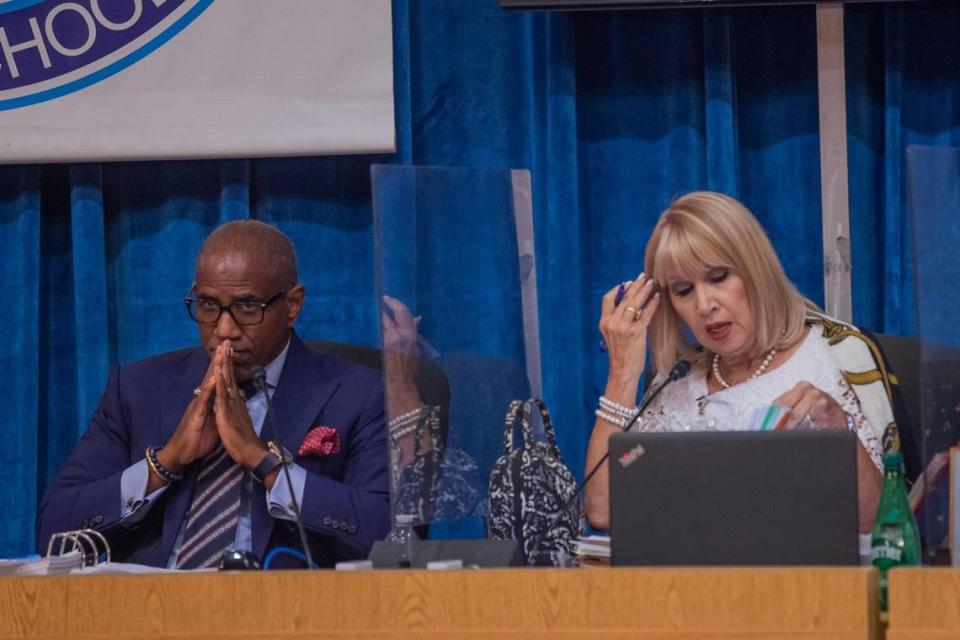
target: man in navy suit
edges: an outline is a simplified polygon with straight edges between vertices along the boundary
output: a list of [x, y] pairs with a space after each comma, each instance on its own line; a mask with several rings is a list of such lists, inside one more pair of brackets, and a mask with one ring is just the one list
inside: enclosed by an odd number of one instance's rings
[[[289, 239], [273, 227], [253, 220], [223, 224], [206, 239], [196, 262], [196, 279], [186, 306], [199, 328], [201, 347], [163, 354], [114, 370], [86, 433], [48, 488], [38, 515], [38, 544], [43, 551], [52, 533], [83, 528], [96, 528], [109, 539], [115, 560], [182, 569], [217, 566], [224, 549], [248, 550], [261, 559], [277, 547], [302, 548], [294, 522], [292, 501], [299, 505], [315, 562], [328, 567], [338, 560], [365, 557], [374, 541], [385, 536], [389, 528], [389, 499], [383, 389], [379, 373], [330, 355], [315, 353], [306, 348], [293, 330], [306, 290], [298, 281], [295, 252]], [[248, 385], [256, 367], [264, 367], [274, 420], [265, 419], [268, 404], [264, 392]], [[302, 560], [280, 555], [270, 566], [303, 566]], [[292, 481], [292, 494], [282, 472], [285, 465]]]

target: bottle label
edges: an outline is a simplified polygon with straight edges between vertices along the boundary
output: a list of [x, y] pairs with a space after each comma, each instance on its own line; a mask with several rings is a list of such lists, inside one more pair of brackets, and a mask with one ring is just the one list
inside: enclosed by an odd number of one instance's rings
[[905, 554], [907, 543], [904, 527], [900, 524], [888, 523], [879, 525], [875, 530], [872, 537], [871, 554], [871, 563], [879, 568], [882, 572], [893, 566], [907, 563]]
[[874, 539], [871, 551], [871, 562], [875, 563], [879, 560], [886, 561], [893, 564], [902, 564], [904, 555], [904, 549], [892, 541], [883, 539], [879, 540]]

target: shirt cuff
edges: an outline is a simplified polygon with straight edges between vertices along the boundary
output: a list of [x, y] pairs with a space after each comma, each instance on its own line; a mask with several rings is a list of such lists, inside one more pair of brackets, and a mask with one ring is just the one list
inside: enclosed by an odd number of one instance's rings
[[121, 503], [120, 507], [121, 519], [126, 523], [135, 523], [141, 521], [149, 511], [149, 507], [166, 489], [166, 484], [148, 495], [145, 495], [149, 479], [149, 471], [146, 459], [142, 459], [128, 468], [121, 474]]
[[[272, 517], [294, 521], [296, 517], [293, 510], [291, 496], [283, 469], [281, 467], [271, 490], [266, 494], [266, 498], [268, 511]], [[297, 504], [302, 507], [307, 474], [305, 469], [295, 464], [290, 464], [288, 468], [290, 479]]]

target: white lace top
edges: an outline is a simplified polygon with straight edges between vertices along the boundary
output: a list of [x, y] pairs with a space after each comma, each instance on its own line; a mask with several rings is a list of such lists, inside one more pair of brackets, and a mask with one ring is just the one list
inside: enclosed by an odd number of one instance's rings
[[857, 435], [864, 448], [878, 468], [882, 469], [883, 446], [877, 434], [883, 432], [872, 428], [862, 410], [857, 396], [843, 377], [830, 352], [820, 326], [813, 325], [798, 349], [781, 366], [751, 380], [708, 395], [705, 372], [695, 370], [686, 377], [667, 386], [645, 411], [638, 427], [639, 431], [662, 432], [721, 430], [730, 431], [747, 430], [754, 411], [771, 406], [774, 400], [791, 389], [800, 382], [805, 381], [831, 395], [853, 419]]

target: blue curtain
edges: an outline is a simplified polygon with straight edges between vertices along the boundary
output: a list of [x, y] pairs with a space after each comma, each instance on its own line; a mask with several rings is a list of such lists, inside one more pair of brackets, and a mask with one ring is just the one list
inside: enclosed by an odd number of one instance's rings
[[[643, 247], [654, 221], [672, 197], [690, 189], [713, 188], [740, 197], [762, 220], [790, 275], [806, 295], [822, 303], [822, 279], [815, 14], [812, 5], [763, 9], [507, 14], [493, 0], [394, 0], [397, 154], [385, 156], [0, 167], [0, 311], [7, 333], [0, 346], [6, 381], [1, 389], [0, 512], [7, 518], [0, 532], [0, 557], [31, 551], [36, 504], [50, 478], [82, 432], [112, 366], [197, 341], [180, 301], [191, 284], [192, 258], [206, 233], [223, 221], [250, 216], [276, 224], [295, 240], [309, 297], [299, 329], [306, 337], [378, 343], [369, 169], [371, 162], [532, 169], [545, 395], [555, 419], [563, 453], [571, 466], [580, 472], [593, 411], [607, 369], [596, 330], [601, 292], [640, 271]], [[910, 334], [914, 329], [903, 153], [910, 142], [953, 143], [958, 131], [960, 9], [946, 2], [847, 6], [848, 106], [855, 321], [873, 330]]]
[[884, 8], [849, 4], [846, 9], [846, 38], [851, 218], [854, 264], [854, 320], [876, 331], [906, 335], [916, 334], [910, 228], [907, 205], [905, 149], [913, 144], [951, 146], [960, 145], [960, 6], [953, 1], [894, 4]]

